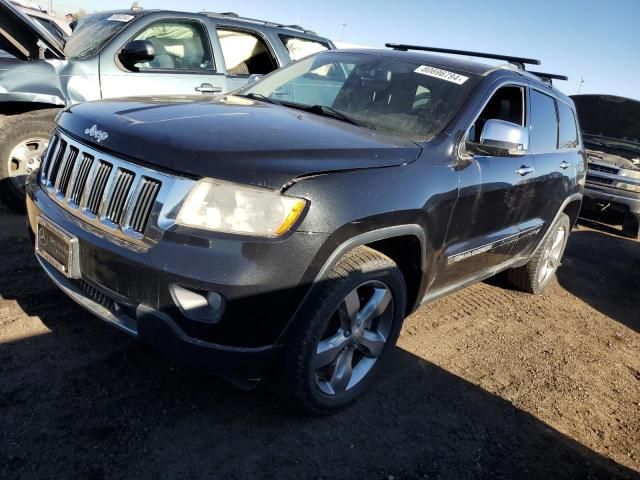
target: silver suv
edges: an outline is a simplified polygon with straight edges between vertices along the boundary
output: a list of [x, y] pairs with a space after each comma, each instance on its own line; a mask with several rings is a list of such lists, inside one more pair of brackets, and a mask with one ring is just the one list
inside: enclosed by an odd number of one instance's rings
[[126, 96], [155, 95], [207, 96], [234, 90], [246, 84], [252, 76], [266, 74], [292, 61], [318, 51], [334, 48], [332, 42], [300, 27], [240, 17], [231, 13], [188, 13], [159, 10], [103, 12], [86, 17], [66, 42], [56, 37], [5, 0], [0, 0], [0, 48], [13, 57], [0, 56], [0, 116], [4, 116], [0, 123], [0, 194], [8, 205], [20, 209], [24, 208], [24, 180], [38, 165], [53, 128], [55, 115], [60, 108], [85, 101]]
[[576, 107], [588, 158], [588, 169], [582, 210], [585, 215], [607, 214], [608, 219], [621, 222], [625, 236], [640, 239], [640, 102], [632, 99], [607, 95], [577, 95], [572, 97]]

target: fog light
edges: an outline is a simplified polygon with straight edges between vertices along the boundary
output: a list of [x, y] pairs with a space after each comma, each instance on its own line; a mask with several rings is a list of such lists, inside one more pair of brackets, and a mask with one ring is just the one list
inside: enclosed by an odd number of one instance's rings
[[179, 285], [171, 285], [170, 292], [174, 302], [185, 316], [192, 320], [205, 323], [215, 324], [221, 320], [225, 304], [224, 298], [218, 293], [188, 289]]

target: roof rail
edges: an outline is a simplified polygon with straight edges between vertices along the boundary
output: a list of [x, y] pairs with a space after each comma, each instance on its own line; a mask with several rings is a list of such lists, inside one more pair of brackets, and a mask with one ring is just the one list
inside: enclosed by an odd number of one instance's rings
[[515, 65], [524, 70], [524, 64], [540, 65], [540, 60], [528, 58], [496, 54], [459, 50], [422, 46], [391, 43], [386, 43], [385, 46], [393, 49], [403, 51], [412, 50], [432, 52], [468, 56], [493, 59], [499, 60], [503, 60]]
[[300, 31], [304, 33], [312, 35], [316, 35], [316, 32], [304, 28], [298, 25], [285, 24], [258, 19], [247, 17], [241, 16], [234, 12], [201, 12], [204, 14], [211, 17], [218, 18], [224, 18], [235, 19], [255, 23], [266, 26], [271, 27], [285, 28]]
[[569, 77], [562, 75], [554, 74], [539, 72], [529, 71], [527, 72], [538, 77], [544, 82], [550, 84], [548, 85], [553, 85], [553, 80], [560, 80], [567, 81]]

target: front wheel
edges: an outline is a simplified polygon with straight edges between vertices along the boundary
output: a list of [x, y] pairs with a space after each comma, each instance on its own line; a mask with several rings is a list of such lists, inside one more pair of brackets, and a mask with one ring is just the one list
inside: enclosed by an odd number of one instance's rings
[[622, 226], [623, 234], [628, 237], [635, 239], [640, 239], [640, 214], [636, 213], [627, 212], [624, 217]]
[[305, 311], [307, 315], [297, 326], [288, 338], [281, 375], [281, 381], [287, 397], [300, 407], [312, 413], [329, 413], [344, 407], [361, 395], [371, 381], [383, 358], [396, 342], [406, 312], [406, 290], [403, 276], [396, 264], [389, 258], [367, 247], [358, 247], [344, 256], [331, 271], [325, 282], [319, 286]]
[[556, 221], [552, 224], [543, 241], [538, 247], [527, 264], [521, 267], [509, 270], [507, 274], [508, 281], [514, 286], [520, 290], [535, 294], [541, 293], [548, 286], [561, 262], [571, 229], [570, 219], [566, 214], [562, 213]]

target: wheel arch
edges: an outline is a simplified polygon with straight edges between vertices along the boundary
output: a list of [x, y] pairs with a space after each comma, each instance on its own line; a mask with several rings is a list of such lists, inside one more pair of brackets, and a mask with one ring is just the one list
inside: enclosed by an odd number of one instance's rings
[[63, 106], [49, 103], [29, 102], [5, 102], [0, 104], [0, 116], [5, 116], [5, 120], [13, 116], [25, 114], [39, 115], [46, 116], [50, 115], [54, 116]]
[[[286, 337], [292, 326], [299, 318], [315, 289], [328, 275], [330, 271], [346, 253], [361, 246], [366, 246], [390, 257], [399, 267], [404, 277], [407, 288], [407, 308], [406, 315], [412, 313], [419, 304], [422, 297], [421, 293], [424, 289], [424, 282], [427, 263], [427, 241], [424, 229], [419, 224], [407, 224], [381, 228], [359, 234], [346, 240], [335, 248], [323, 264], [280, 336], [276, 343], [281, 343], [283, 338]], [[411, 255], [418, 253], [419, 262], [411, 262]]]

